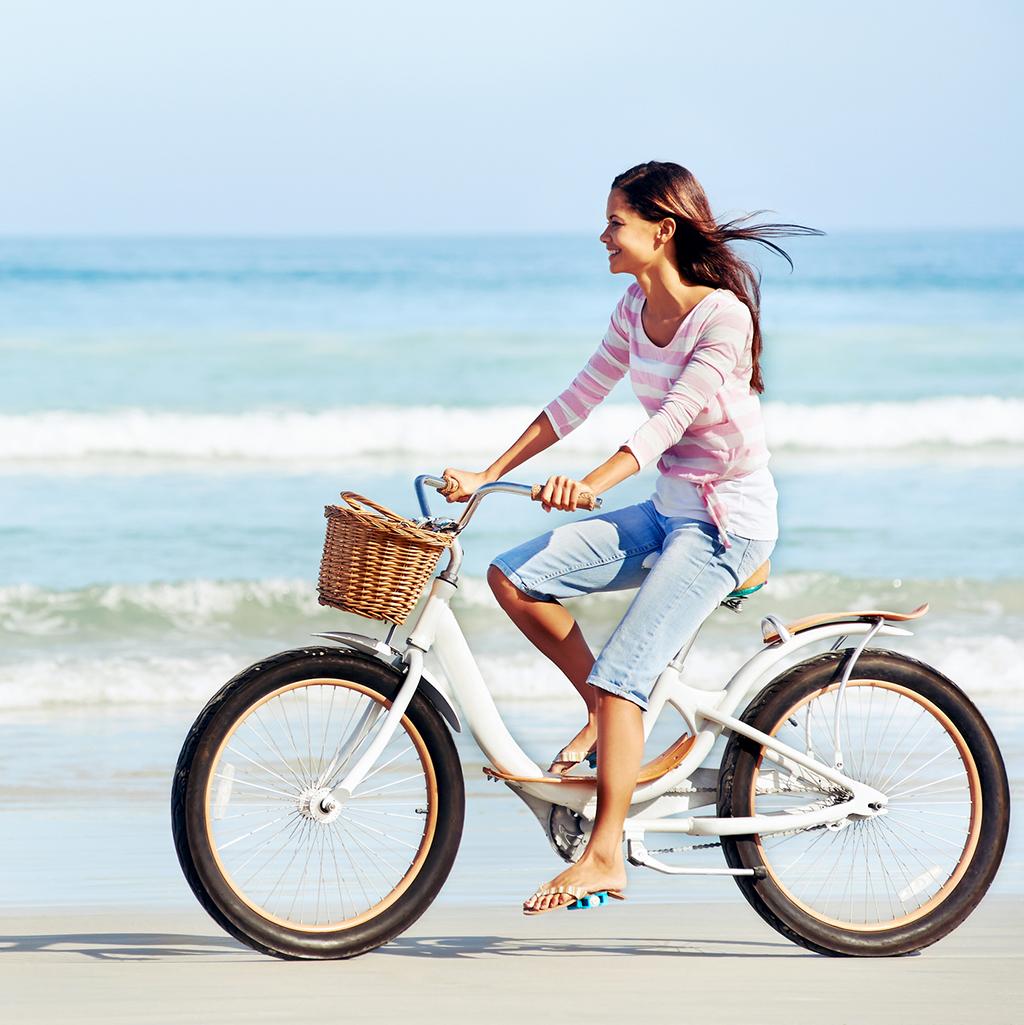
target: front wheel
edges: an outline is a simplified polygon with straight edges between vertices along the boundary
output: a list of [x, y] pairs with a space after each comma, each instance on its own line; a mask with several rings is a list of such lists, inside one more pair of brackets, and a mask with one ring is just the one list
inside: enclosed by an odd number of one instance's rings
[[[906, 954], [935, 942], [960, 925], [982, 898], [995, 876], [1005, 847], [1009, 822], [1009, 790], [1004, 765], [993, 735], [976, 707], [959, 688], [935, 669], [896, 652], [868, 648], [857, 661], [839, 712], [842, 772], [885, 793], [888, 805], [874, 816], [800, 831], [722, 838], [726, 860], [731, 867], [757, 869], [757, 876], [735, 877], [745, 897], [762, 918], [793, 941], [825, 954], [872, 956]], [[744, 713], [743, 721], [826, 764], [832, 764], [839, 683], [849, 652], [830, 652], [796, 665], [767, 686]], [[719, 788], [720, 816], [780, 813], [842, 801], [847, 795], [807, 770], [769, 759], [760, 744], [734, 733], [723, 757]]]
[[172, 790], [173, 833], [179, 860], [191, 888], [211, 916], [232, 935], [263, 953], [292, 958], [346, 958], [371, 950], [407, 929], [430, 905], [451, 869], [462, 834], [465, 799], [461, 768], [452, 738], [438, 713], [417, 693], [380, 757], [351, 797], [341, 802], [333, 790], [376, 735], [399, 688], [402, 676], [370, 657], [325, 649], [302, 649], [281, 654], [242, 672], [214, 697], [196, 720], [180, 754]]

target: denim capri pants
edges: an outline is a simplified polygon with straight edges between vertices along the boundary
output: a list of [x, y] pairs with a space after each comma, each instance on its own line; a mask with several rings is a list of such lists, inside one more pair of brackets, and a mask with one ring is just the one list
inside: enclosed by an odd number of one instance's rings
[[626, 613], [598, 655], [587, 683], [647, 708], [648, 696], [662, 670], [717, 606], [769, 558], [776, 541], [743, 538], [729, 532], [730, 548], [723, 546], [715, 524], [690, 518], [662, 516], [651, 500], [567, 523], [494, 557], [493, 564], [521, 591], [541, 601], [555, 601], [595, 592], [639, 588]]

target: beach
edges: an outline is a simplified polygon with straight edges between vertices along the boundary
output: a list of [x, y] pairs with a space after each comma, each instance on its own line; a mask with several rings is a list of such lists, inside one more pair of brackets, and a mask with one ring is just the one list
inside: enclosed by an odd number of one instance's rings
[[7, 1020], [30, 1025], [70, 1020], [83, 1023], [294, 1022], [319, 1021], [457, 1023], [556, 1023], [579, 1017], [598, 1023], [626, 1020], [736, 1022], [755, 1019], [768, 1025], [802, 1025], [827, 1021], [835, 1025], [906, 1025], [910, 1023], [1015, 1025], [1024, 991], [1018, 901], [989, 900], [959, 931], [918, 955], [894, 959], [851, 960], [820, 957], [784, 941], [741, 903], [650, 903], [526, 919], [513, 907], [435, 907], [402, 937], [368, 955], [344, 962], [284, 962], [264, 958], [218, 932], [198, 910], [160, 911], [135, 907], [0, 915], [0, 975]]
[[[4, 731], [21, 742], [4, 750], [5, 767], [48, 764], [69, 781], [60, 794], [27, 778], [7, 778], [0, 836], [6, 860], [0, 923], [0, 983], [12, 1023], [67, 1021], [136, 1023], [348, 1020], [389, 1022], [412, 1016], [421, 1022], [562, 1022], [568, 1012], [607, 1022], [640, 1012], [656, 1022], [693, 1014], [712, 1022], [747, 1021], [753, 1006], [765, 1024], [960, 1022], [976, 1017], [995, 1025], [1019, 1021], [1017, 1003], [1022, 993], [1021, 828], [1015, 819], [1003, 868], [985, 901], [957, 931], [918, 954], [896, 959], [862, 960], [823, 958], [789, 942], [758, 919], [729, 878], [701, 877], [681, 880], [631, 868], [628, 901], [595, 910], [524, 918], [521, 900], [560, 866], [531, 814], [504, 786], [484, 781], [481, 756], [465, 733], [457, 738], [467, 784], [467, 818], [458, 858], [440, 897], [412, 929], [376, 951], [346, 962], [283, 962], [258, 954], [223, 933], [195, 902], [176, 863], [169, 829], [168, 772], [189, 722], [185, 709], [165, 708], [93, 715], [77, 711], [7, 714]], [[538, 725], [530, 708], [505, 708], [511, 727], [539, 757], [573, 719], [567, 710]], [[1024, 762], [1019, 718], [1015, 715], [992, 720], [1010, 766]], [[719, 849], [689, 855], [692, 864], [721, 867]], [[1014, 801], [1022, 797], [1019, 768], [1012, 779]]]
[[[961, 929], [919, 955], [888, 961], [827, 960], [794, 946], [760, 922], [729, 879], [677, 880], [634, 869], [626, 906], [523, 920], [519, 903], [559, 865], [529, 811], [501, 785], [484, 781], [482, 756], [465, 732], [456, 737], [469, 793], [465, 840], [436, 904], [405, 936], [351, 963], [295, 964], [263, 958], [227, 937], [200, 910], [177, 865], [170, 833], [170, 779], [185, 733], [212, 693], [245, 666], [332, 629], [385, 636], [386, 626], [317, 605], [315, 587], [326, 505], [347, 488], [414, 516], [414, 475], [487, 465], [569, 381], [593, 351], [625, 282], [609, 279], [585, 237], [415, 239], [400, 247], [372, 240], [83, 239], [0, 240], [0, 341], [6, 385], [0, 416], [0, 979], [11, 1022], [364, 1020], [539, 1021], [684, 1018], [759, 1022], [1018, 1021], [1024, 841], [1016, 819], [991, 893]], [[768, 585], [737, 615], [721, 610], [704, 627], [685, 670], [693, 686], [716, 688], [761, 646], [760, 619], [871, 607], [906, 612], [927, 600], [930, 613], [885, 645], [929, 662], [962, 686], [993, 726], [1018, 801], [1024, 780], [1024, 480], [1023, 287], [1019, 232], [865, 233], [793, 242], [796, 273], [765, 264], [765, 415], [782, 528]], [[531, 757], [548, 760], [580, 726], [580, 709], [566, 681], [511, 628], [483, 580], [492, 555], [571, 518], [504, 495], [486, 501], [466, 533], [463, 579], [453, 605], [500, 711]], [[512, 477], [526, 483], [594, 468], [635, 428], [643, 410], [623, 384], [584, 426]], [[628, 593], [578, 598], [572, 609], [596, 650], [624, 614]], [[606, 508], [645, 500], [654, 488], [654, 468], [606, 495]], [[721, 866], [721, 851], [707, 850], [697, 863]]]

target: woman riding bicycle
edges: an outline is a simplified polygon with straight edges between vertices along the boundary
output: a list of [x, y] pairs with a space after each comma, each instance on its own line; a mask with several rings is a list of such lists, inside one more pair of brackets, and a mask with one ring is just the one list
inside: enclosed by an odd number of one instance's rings
[[[580, 895], [603, 891], [619, 896], [626, 883], [621, 833], [642, 759], [644, 740], [641, 714], [658, 673], [722, 600], [769, 558], [778, 537], [776, 489], [770, 469], [758, 395], [762, 392], [759, 275], [730, 249], [729, 242], [749, 239], [790, 258], [769, 238], [822, 232], [790, 224], [741, 225], [748, 217], [718, 225], [697, 178], [676, 163], [648, 162], [615, 177], [607, 202], [607, 226], [599, 238], [608, 251], [610, 272], [635, 277], [612, 313], [610, 325], [596, 352], [566, 390], [546, 406], [515, 443], [482, 473], [445, 468], [457, 485], [445, 497], [463, 503], [483, 484], [495, 481], [576, 428], [626, 373], [649, 417], [615, 453], [584, 477], [550, 476], [540, 495], [544, 509], [576, 510], [581, 494], [601, 495], [657, 458], [658, 479], [654, 494], [644, 502], [570, 522], [495, 557], [487, 577], [498, 602], [525, 636], [567, 676], [586, 703], [587, 723], [552, 761], [551, 772], [565, 772], [597, 751], [597, 813], [593, 831], [581, 858], [523, 903], [526, 914], [572, 905]], [[596, 660], [576, 621], [559, 600], [588, 593], [640, 588]]]

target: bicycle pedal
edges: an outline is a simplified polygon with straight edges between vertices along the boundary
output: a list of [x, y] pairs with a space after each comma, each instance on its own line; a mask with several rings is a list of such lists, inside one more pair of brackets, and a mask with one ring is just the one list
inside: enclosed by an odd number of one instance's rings
[[609, 897], [607, 891], [600, 891], [588, 895], [567, 906], [567, 910], [586, 910], [591, 908], [598, 907], [609, 902]]

